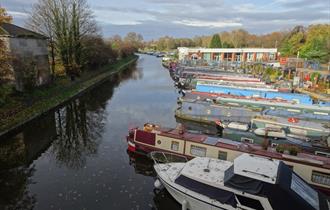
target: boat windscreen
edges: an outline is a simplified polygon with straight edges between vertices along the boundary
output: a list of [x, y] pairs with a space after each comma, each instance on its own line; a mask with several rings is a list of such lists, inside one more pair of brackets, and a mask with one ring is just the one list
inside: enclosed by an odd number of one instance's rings
[[319, 204], [318, 193], [311, 187], [298, 176], [297, 175], [293, 173], [292, 175], [291, 182], [291, 189], [295, 192], [302, 198], [317, 210], [319, 210]]
[[236, 202], [234, 193], [223, 190], [191, 179], [183, 175], [180, 175], [175, 181], [175, 183], [184, 187], [190, 190], [208, 197], [211, 199], [217, 200], [221, 203], [229, 205], [235, 207], [237, 206], [237, 202]]
[[226, 182], [225, 181], [225, 186], [239, 190], [245, 192], [252, 194], [259, 194], [261, 191], [263, 186], [263, 182], [261, 181], [235, 174], [235, 175]]

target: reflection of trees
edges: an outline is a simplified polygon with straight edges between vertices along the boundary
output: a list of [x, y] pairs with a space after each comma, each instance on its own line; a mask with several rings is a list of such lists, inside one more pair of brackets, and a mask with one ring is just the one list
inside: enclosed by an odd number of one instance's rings
[[109, 78], [109, 80], [77, 99], [73, 100], [64, 107], [56, 112], [56, 124], [58, 137], [53, 144], [53, 151], [59, 164], [62, 164], [70, 168], [82, 168], [86, 163], [87, 157], [97, 153], [97, 150], [100, 143], [100, 137], [103, 132], [105, 123], [107, 118], [106, 105], [113, 95], [114, 90], [121, 82], [130, 78], [136, 70], [135, 67], [121, 73], [116, 74]]
[[30, 178], [35, 170], [33, 166], [28, 168], [24, 167], [20, 167], [13, 169], [8, 170], [0, 171], [0, 209], [20, 209], [24, 210], [33, 209], [36, 202], [36, 197], [29, 192], [27, 188], [31, 182]]
[[62, 109], [57, 111], [56, 115], [57, 125], [57, 130], [58, 138], [54, 141], [53, 146], [53, 151], [55, 154], [58, 162], [65, 165], [70, 168], [79, 168], [84, 166], [86, 161], [86, 157], [93, 154], [97, 153], [97, 148], [99, 144], [99, 138], [101, 133], [103, 129], [103, 124], [102, 122], [105, 117], [105, 111], [93, 112], [87, 112], [86, 107], [86, 102], [82, 99], [76, 99], [66, 105], [66, 107]]
[[156, 176], [155, 172], [153, 168], [153, 162], [150, 158], [127, 151], [129, 158], [129, 165], [131, 165], [134, 167], [135, 171], [135, 173], [147, 176], [155, 177]]
[[31, 178], [35, 170], [33, 165], [28, 166], [37, 158], [46, 150], [47, 150], [55, 134], [55, 123], [54, 114], [50, 113], [30, 123], [19, 133], [15, 136], [0, 142], [0, 209], [33, 209], [36, 201], [35, 195], [33, 195], [29, 192], [28, 187], [31, 182]]
[[169, 210], [167, 209], [175, 210], [179, 210], [181, 209], [181, 205], [167, 192], [165, 188], [161, 189], [163, 190], [154, 190], [154, 197], [153, 199], [155, 207], [152, 208], [152, 210]]

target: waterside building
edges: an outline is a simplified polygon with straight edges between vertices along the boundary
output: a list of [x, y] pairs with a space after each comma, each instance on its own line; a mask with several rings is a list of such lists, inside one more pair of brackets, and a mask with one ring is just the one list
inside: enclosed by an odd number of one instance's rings
[[178, 52], [179, 60], [183, 61], [184, 60], [204, 60], [208, 62], [213, 61], [242, 62], [274, 62], [278, 60], [278, 55], [277, 48], [195, 48], [179, 47]]

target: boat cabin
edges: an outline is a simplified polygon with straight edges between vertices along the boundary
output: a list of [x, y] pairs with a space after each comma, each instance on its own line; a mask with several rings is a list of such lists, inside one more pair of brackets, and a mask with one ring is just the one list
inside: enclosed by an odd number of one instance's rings
[[[204, 201], [203, 196], [208, 198], [212, 204], [218, 207], [212, 200], [216, 200], [226, 209], [253, 209], [262, 210], [266, 209], [283, 210], [301, 209], [308, 210], [316, 210], [329, 209], [329, 202], [325, 196], [312, 188], [289, 167], [281, 161], [249, 154], [242, 154], [232, 162], [210, 158], [200, 157], [195, 158], [186, 163], [171, 164], [166, 170], [170, 172], [170, 176], [174, 183], [171, 187], [181, 190], [182, 187], [188, 190], [183, 191], [188, 195]], [[158, 176], [162, 179], [162, 171]]]

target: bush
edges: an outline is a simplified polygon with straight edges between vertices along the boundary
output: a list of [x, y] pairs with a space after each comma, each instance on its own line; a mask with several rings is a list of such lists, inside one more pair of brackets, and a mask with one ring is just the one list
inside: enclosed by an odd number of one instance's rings
[[84, 53], [84, 59], [86, 64], [88, 68], [99, 67], [103, 65], [105, 65], [109, 63], [113, 63], [117, 59], [118, 53], [113, 50], [112, 49], [110, 44], [105, 43], [101, 36], [88, 36], [83, 39]]
[[301, 150], [297, 147], [298, 146], [290, 145], [281, 144], [276, 147], [276, 151], [280, 153], [285, 153], [283, 152], [288, 151], [290, 155], [296, 156], [300, 151]]

